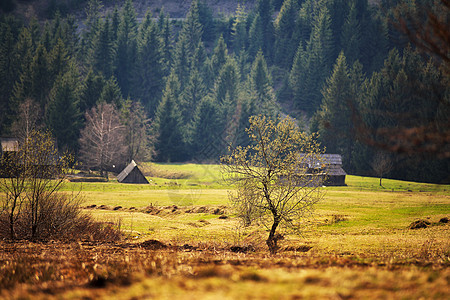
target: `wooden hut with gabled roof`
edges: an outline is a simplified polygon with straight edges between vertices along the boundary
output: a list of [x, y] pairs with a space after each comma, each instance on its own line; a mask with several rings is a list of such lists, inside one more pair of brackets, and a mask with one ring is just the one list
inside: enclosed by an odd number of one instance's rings
[[1, 147], [0, 150], [0, 159], [3, 155], [7, 155], [7, 153], [13, 153], [18, 151], [19, 149], [19, 142], [18, 138], [0, 138]]
[[134, 160], [132, 160], [130, 164], [117, 176], [118, 182], [122, 183], [143, 184], [149, 184], [148, 180], [145, 177], [138, 167]]
[[345, 181], [346, 173], [342, 167], [342, 159], [341, 155], [337, 154], [322, 154], [315, 156], [308, 156], [305, 158], [306, 154], [300, 153], [300, 161], [302, 161], [303, 167], [307, 168], [306, 177], [308, 174], [316, 176], [318, 173], [321, 180], [317, 181], [326, 186], [346, 186]]

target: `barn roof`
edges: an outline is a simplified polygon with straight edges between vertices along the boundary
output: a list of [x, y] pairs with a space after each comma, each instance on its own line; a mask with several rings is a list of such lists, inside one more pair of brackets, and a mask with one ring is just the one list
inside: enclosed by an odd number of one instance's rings
[[300, 153], [299, 156], [300, 157], [302, 162], [309, 163], [307, 164], [313, 165], [320, 162], [320, 164], [333, 165], [342, 165], [342, 159], [341, 155], [337, 154], [325, 154], [309, 155], [304, 153]]
[[313, 155], [309, 156], [303, 153], [299, 154], [302, 164], [308, 164], [308, 167], [313, 169], [322, 168], [326, 171], [327, 175], [342, 176], [347, 175], [342, 166], [342, 159], [341, 155], [337, 154], [325, 154]]
[[19, 142], [17, 138], [0, 138], [1, 144], [1, 148], [2, 152], [18, 151], [19, 147]]
[[329, 177], [330, 175], [337, 176], [343, 176], [347, 175], [346, 173], [340, 165], [327, 165], [325, 168], [326, 173]]
[[[128, 166], [117, 176], [117, 178], [119, 182], [133, 183], [148, 183], [147, 179], [145, 177], [139, 169], [137, 165], [133, 159]], [[134, 175], [132, 176], [129, 175], [133, 173]], [[127, 178], [130, 176], [132, 178]]]

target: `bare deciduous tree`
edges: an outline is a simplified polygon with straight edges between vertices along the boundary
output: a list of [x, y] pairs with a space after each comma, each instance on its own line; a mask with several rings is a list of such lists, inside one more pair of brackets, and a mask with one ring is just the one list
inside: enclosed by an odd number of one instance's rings
[[323, 196], [320, 184], [324, 174], [308, 174], [308, 168], [312, 161], [321, 163], [320, 149], [314, 137], [300, 131], [293, 120], [285, 119], [277, 123], [265, 117], [255, 116], [249, 118], [250, 125], [247, 132], [252, 142], [250, 146], [235, 148], [230, 155], [222, 157], [223, 169], [225, 177], [236, 186], [236, 193], [230, 196], [238, 214], [248, 226], [252, 221], [258, 221], [269, 229], [269, 235], [266, 242], [271, 253], [276, 253], [278, 247], [277, 242], [280, 237], [276, 232], [279, 226], [299, 230], [301, 220]]
[[25, 198], [26, 178], [26, 173], [24, 169], [24, 165], [19, 162], [24, 160], [24, 150], [19, 148], [17, 152], [12, 155], [3, 155], [0, 160], [0, 165], [2, 168], [2, 175], [5, 178], [0, 178], [0, 192], [4, 195], [0, 195], [0, 214], [6, 213], [8, 220], [10, 240], [14, 240], [16, 235], [15, 232], [15, 225], [20, 216]]
[[382, 179], [384, 175], [388, 173], [392, 170], [394, 165], [393, 166], [392, 156], [386, 152], [378, 151], [375, 155], [371, 165], [376, 175], [380, 178], [379, 185], [382, 186]]
[[50, 219], [54, 219], [55, 215], [49, 216], [50, 208], [59, 207], [65, 208], [71, 206], [78, 207], [68, 198], [62, 202], [54, 203], [58, 198], [57, 193], [62, 187], [69, 166], [73, 163], [73, 159], [70, 155], [58, 153], [56, 145], [50, 132], [46, 131], [37, 131], [33, 130], [21, 144], [16, 152], [2, 159], [3, 174], [6, 178], [0, 179], [0, 191], [4, 192], [6, 196], [0, 203], [3, 211], [7, 213], [10, 230], [10, 238], [14, 239], [16, 235], [15, 227], [17, 220], [21, 219], [29, 234], [24, 235], [36, 240], [39, 237], [42, 231], [46, 231], [49, 227], [45, 224]]
[[108, 174], [107, 170], [115, 164], [123, 164], [125, 159], [126, 149], [124, 127], [120, 122], [119, 118], [119, 114], [117, 110], [112, 104], [105, 103], [101, 103], [86, 113], [86, 126], [81, 132], [81, 136], [79, 141], [80, 145], [80, 158], [86, 167], [100, 170], [101, 175], [108, 178]]
[[23, 142], [25, 142], [30, 135], [32, 131], [40, 129], [41, 114], [41, 110], [38, 104], [30, 98], [27, 98], [24, 102], [19, 105], [19, 114], [16, 121], [12, 125], [12, 130], [13, 134]]

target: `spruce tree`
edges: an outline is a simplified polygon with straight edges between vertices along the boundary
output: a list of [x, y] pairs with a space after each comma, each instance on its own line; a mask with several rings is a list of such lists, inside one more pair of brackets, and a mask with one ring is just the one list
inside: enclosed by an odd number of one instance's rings
[[87, 110], [89, 110], [97, 104], [100, 98], [103, 88], [105, 84], [105, 81], [102, 75], [97, 75], [91, 68], [84, 79], [83, 83], [81, 87], [80, 98], [80, 103], [79, 105], [80, 111], [83, 115]]
[[218, 40], [216, 47], [214, 49], [213, 54], [211, 58], [211, 64], [210, 62], [211, 68], [212, 76], [217, 76], [219, 73], [224, 64], [226, 63], [228, 55], [228, 51], [223, 36], [221, 35]]
[[191, 126], [190, 140], [190, 144], [193, 157], [198, 161], [215, 160], [223, 153], [223, 146], [221, 143], [222, 135], [221, 137], [222, 126], [222, 122], [218, 103], [216, 102], [214, 98], [207, 96], [202, 99], [198, 104], [195, 111]]
[[273, 49], [274, 51], [273, 45], [275, 40], [274, 37], [274, 28], [272, 18], [273, 11], [271, 3], [271, 0], [258, 0], [257, 7], [257, 12], [260, 18], [260, 23], [263, 41], [264, 41], [261, 48], [267, 60], [271, 61], [273, 56]]
[[148, 115], [153, 116], [161, 99], [164, 86], [165, 67], [163, 53], [156, 25], [152, 22], [149, 23], [141, 28], [141, 39], [139, 40], [138, 55], [138, 59], [133, 76], [133, 89], [130, 94], [136, 99], [140, 99]]
[[106, 81], [104, 85], [98, 101], [98, 103], [102, 102], [106, 102], [107, 103], [112, 104], [118, 109], [122, 108], [123, 102], [124, 100], [119, 86], [116, 79], [112, 76], [110, 79]]
[[19, 73], [19, 62], [16, 58], [15, 50], [16, 39], [13, 34], [11, 26], [5, 22], [0, 22], [0, 134], [5, 133], [12, 120], [11, 117], [14, 111], [15, 105], [9, 106], [13, 103], [8, 103], [13, 93], [14, 82], [18, 79]]
[[361, 29], [360, 24], [357, 18], [357, 12], [356, 7], [354, 2], [350, 2], [350, 9], [344, 23], [342, 27], [341, 36], [341, 40], [340, 44], [350, 65], [357, 60], [361, 60]]
[[231, 101], [235, 103], [237, 98], [238, 88], [240, 75], [239, 74], [239, 70], [236, 62], [233, 58], [229, 58], [225, 64], [220, 71], [218, 77], [216, 81], [214, 91], [215, 89], [215, 97], [218, 103], [223, 104], [227, 98]]
[[79, 50], [79, 58], [83, 61], [88, 57], [91, 50], [94, 37], [99, 29], [99, 23], [101, 19], [100, 16], [100, 12], [103, 6], [100, 0], [89, 0], [87, 6], [85, 10], [86, 15], [86, 19], [84, 23], [85, 27], [81, 34], [81, 40]]
[[232, 27], [232, 41], [234, 53], [237, 54], [242, 50], [247, 49], [248, 40], [247, 27], [247, 14], [244, 6], [238, 3]]
[[193, 69], [190, 75], [189, 80], [185, 88], [180, 97], [180, 108], [182, 112], [184, 122], [187, 123], [191, 121], [194, 115], [194, 113], [200, 101], [206, 94], [206, 88], [203, 81], [202, 77], [198, 70]]
[[18, 104], [23, 101], [28, 97], [32, 97], [32, 80], [31, 67], [33, 60], [34, 52], [33, 45], [30, 32], [24, 27], [20, 32], [15, 48], [12, 59], [17, 65], [18, 79], [15, 81], [13, 89], [13, 94], [10, 99], [13, 106], [18, 107]]
[[319, 131], [321, 141], [329, 153], [337, 153], [343, 156], [344, 165], [347, 171], [351, 171], [350, 165], [352, 161], [351, 154], [353, 153], [354, 137], [354, 132], [351, 109], [354, 96], [352, 83], [350, 78], [346, 59], [342, 51], [335, 63], [332, 74], [327, 80], [322, 92], [323, 98], [320, 110], [318, 111]]
[[158, 141], [155, 143], [156, 159], [157, 161], [166, 162], [171, 162], [182, 161], [186, 159], [185, 137], [185, 133], [183, 129], [182, 115], [178, 107], [179, 91], [179, 83], [176, 75], [172, 73], [168, 79], [162, 100], [159, 105], [156, 112], [154, 124], [154, 131]]
[[78, 86], [79, 78], [74, 66], [72, 65], [67, 73], [58, 77], [49, 95], [50, 101], [48, 112], [47, 122], [57, 140], [58, 146], [61, 149], [74, 151], [77, 149], [77, 145], [79, 130], [81, 127], [81, 115], [79, 109], [79, 88]]
[[38, 102], [45, 112], [47, 108], [47, 97], [52, 87], [53, 83], [51, 79], [48, 60], [48, 54], [46, 50], [42, 44], [39, 44], [37, 48], [30, 67], [31, 75], [31, 93], [30, 97]]
[[68, 71], [70, 59], [68, 52], [62, 40], [59, 38], [55, 45], [48, 54], [49, 77], [53, 81], [58, 77]]
[[108, 78], [113, 75], [114, 67], [113, 63], [115, 54], [115, 50], [112, 38], [111, 36], [109, 20], [107, 19], [99, 23], [99, 28], [96, 34], [93, 38], [89, 61], [90, 65], [96, 72], [101, 73], [104, 77]]
[[126, 0], [125, 4], [121, 11], [121, 18], [118, 33], [117, 45], [116, 64], [114, 73], [118, 83], [124, 95], [128, 97], [130, 90], [132, 73], [135, 67], [137, 52], [137, 32], [138, 28], [135, 9], [131, 0]]
[[[255, 108], [249, 110], [256, 112], [253, 114], [261, 114], [269, 116], [274, 116], [275, 110], [275, 104], [276, 100], [274, 91], [272, 87], [272, 82], [270, 74], [268, 70], [266, 62], [264, 57], [262, 51], [259, 51], [255, 60], [253, 63], [250, 75], [250, 88], [254, 93], [254, 97], [248, 97], [251, 99], [253, 98], [253, 103], [247, 104]], [[250, 115], [243, 119], [247, 120]]]
[[254, 18], [249, 30], [249, 45], [248, 49], [249, 55], [250, 57], [254, 57], [259, 50], [262, 49], [263, 45], [265, 42], [262, 29], [262, 24], [261, 17], [257, 14], [255, 18]]
[[174, 62], [173, 67], [180, 83], [181, 89], [182, 91], [189, 78], [190, 67], [191, 67], [194, 54], [198, 47], [202, 47], [202, 40], [203, 28], [199, 19], [199, 13], [198, 0], [194, 0], [191, 4], [189, 11], [184, 22], [178, 38], [174, 53]]
[[276, 40], [275, 45], [275, 62], [280, 66], [284, 68], [289, 68], [291, 65], [299, 42], [296, 38], [295, 31], [297, 28], [298, 11], [299, 11], [297, 0], [285, 0], [275, 22], [275, 36]]

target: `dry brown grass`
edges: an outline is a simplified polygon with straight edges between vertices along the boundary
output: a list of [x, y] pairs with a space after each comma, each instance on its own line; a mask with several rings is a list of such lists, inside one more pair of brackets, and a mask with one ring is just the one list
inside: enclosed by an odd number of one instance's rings
[[87, 242], [62, 243], [58, 242], [40, 243], [21, 242], [17, 243], [0, 242], [0, 297], [16, 299], [20, 298], [47, 299], [66, 298], [105, 299], [156, 298], [169, 299], [201, 299], [210, 297], [234, 299], [279, 298], [286, 299], [307, 298], [343, 298], [347, 299], [366, 298], [449, 298], [450, 263], [448, 250], [438, 245], [425, 244], [407, 253], [395, 249], [381, 253], [351, 254], [326, 253], [319, 251], [283, 251], [276, 255], [268, 255], [265, 250], [245, 253], [234, 253], [224, 244], [172, 245], [166, 242], [165, 247], [152, 247], [159, 244], [156, 240], [138, 243], [120, 243], [98, 244]]

